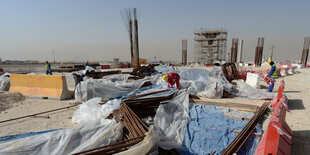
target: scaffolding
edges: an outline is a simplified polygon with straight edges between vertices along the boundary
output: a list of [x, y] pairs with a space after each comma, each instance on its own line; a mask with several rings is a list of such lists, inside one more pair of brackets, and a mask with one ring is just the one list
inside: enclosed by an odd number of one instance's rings
[[194, 32], [195, 37], [194, 38], [195, 43], [194, 44], [195, 49], [194, 51], [195, 61], [203, 64], [208, 63], [213, 63], [217, 61], [225, 61], [226, 59], [227, 36], [227, 30], [225, 29], [218, 29], [214, 30], [206, 29], [201, 29]]

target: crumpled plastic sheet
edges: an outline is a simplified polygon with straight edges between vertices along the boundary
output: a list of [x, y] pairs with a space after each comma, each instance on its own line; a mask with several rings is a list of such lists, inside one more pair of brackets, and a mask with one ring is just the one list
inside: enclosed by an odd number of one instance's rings
[[246, 83], [242, 80], [234, 80], [231, 82], [235, 82], [237, 84], [236, 88], [229, 92], [232, 94], [237, 95], [235, 96], [241, 97], [253, 99], [273, 99], [274, 95], [270, 93], [265, 92], [261, 92], [258, 90], [252, 87], [248, 84]]
[[189, 114], [189, 94], [183, 90], [177, 92], [177, 93], [171, 101], [167, 104], [162, 104], [158, 107], [157, 112], [154, 118], [155, 131], [157, 131], [160, 133], [160, 137], [159, 146], [163, 148], [168, 150], [173, 148], [177, 148], [181, 146], [183, 141], [186, 129], [187, 123], [188, 123], [190, 119]]
[[[171, 95], [177, 91], [176, 88], [170, 88], [168, 89], [170, 90], [159, 93], [149, 95], [141, 97], [138, 99], [147, 98], [160, 97], [167, 96]], [[143, 91], [138, 95], [140, 95], [150, 93], [159, 91], [164, 90], [164, 89], [157, 87], [155, 87], [155, 88]]]
[[0, 143], [2, 142], [6, 142], [10, 141], [24, 138], [28, 137], [42, 134], [52, 132], [57, 130], [61, 130], [62, 128], [58, 129], [55, 129], [42, 131], [36, 132], [29, 132], [15, 135], [11, 135], [0, 137]]
[[100, 79], [100, 81], [102, 81], [103, 83], [107, 83], [122, 82], [127, 82], [128, 78], [132, 75], [128, 74], [115, 74], [113, 75], [105, 76]]
[[139, 143], [133, 146], [129, 149], [125, 151], [119, 153], [116, 155], [129, 155], [127, 154], [136, 155], [141, 155], [145, 154], [152, 155], [157, 155], [158, 153], [157, 145], [159, 141], [159, 133], [155, 131], [154, 132], [154, 127], [153, 125], [149, 127], [149, 132], [147, 132], [145, 138]]
[[[222, 98], [224, 90], [229, 93], [233, 94], [239, 97], [249, 98], [254, 99], [268, 99], [273, 98], [273, 95], [269, 93], [265, 93], [261, 92], [254, 88], [253, 88], [241, 80], [236, 80], [237, 86], [233, 86], [225, 77], [222, 73], [222, 67], [214, 66], [211, 71], [205, 69], [193, 68], [188, 69], [180, 71], [180, 82], [181, 88], [186, 90], [189, 94], [197, 95], [202, 97], [211, 98]], [[156, 83], [164, 88], [168, 86], [160, 77]]]
[[94, 71], [96, 70], [94, 68], [90, 66], [86, 66], [86, 67], [82, 72], [82, 73], [84, 76], [87, 72]]
[[189, 94], [191, 94], [209, 98], [221, 98], [223, 94], [223, 90], [229, 91], [232, 89], [232, 85], [228, 82], [222, 73], [222, 69], [220, 67], [214, 66], [211, 71], [204, 69], [192, 68], [180, 71], [180, 78], [181, 76], [180, 84], [182, 89], [186, 89]]
[[130, 82], [116, 82], [118, 81], [112, 82], [108, 82], [105, 80], [97, 79], [93, 79], [91, 78], [81, 82], [76, 86], [75, 93], [75, 99], [77, 100], [86, 101], [95, 97], [101, 97], [105, 99], [108, 99], [118, 97], [123, 95], [127, 95], [127, 94], [140, 88], [145, 82], [149, 81], [154, 82], [154, 81], [153, 77], [146, 77], [146, 78]]
[[3, 91], [9, 91], [10, 85], [10, 73], [4, 73], [4, 74], [0, 76], [0, 90]]
[[160, 66], [155, 66], [154, 68], [157, 72], [165, 74], [171, 72], [178, 72], [174, 70], [172, 66], [168, 66], [162, 65]]
[[[248, 120], [240, 120], [229, 118], [223, 115], [229, 112], [231, 116], [236, 114], [235, 110], [233, 113], [230, 109], [226, 108], [217, 107], [212, 105], [196, 105], [196, 104], [191, 107], [189, 115], [191, 119], [187, 126], [187, 128], [183, 147], [178, 150], [183, 154], [205, 154], [212, 153], [216, 150], [216, 154], [220, 154], [230, 143], [238, 134], [233, 133], [234, 130], [238, 130], [241, 131], [248, 122]], [[243, 153], [237, 153], [240, 154], [250, 154], [251, 150], [255, 152], [255, 149], [258, 144], [259, 138], [252, 136], [250, 138], [244, 146], [247, 149], [242, 149]], [[248, 117], [252, 117], [254, 114], [246, 113], [239, 113], [239, 116]], [[262, 132], [260, 127], [258, 127], [258, 131]], [[257, 138], [255, 139], [251, 138]]]
[[111, 100], [102, 105], [98, 104], [100, 103], [102, 98], [97, 97], [92, 99], [91, 99], [81, 104], [78, 109], [74, 112], [72, 119], [72, 123], [85, 123], [103, 118], [107, 118], [113, 111], [119, 109], [120, 107], [121, 100], [119, 99], [117, 99]]
[[29, 155], [36, 155], [40, 154], [45, 155], [64, 155], [71, 154], [98, 147], [100, 146], [114, 143], [122, 139], [123, 131], [121, 123], [117, 123], [115, 119], [110, 120], [108, 119], [101, 119], [95, 121], [89, 122], [78, 127], [71, 129], [58, 130], [53, 132], [38, 135], [25, 138], [4, 143], [0, 143], [0, 154]]

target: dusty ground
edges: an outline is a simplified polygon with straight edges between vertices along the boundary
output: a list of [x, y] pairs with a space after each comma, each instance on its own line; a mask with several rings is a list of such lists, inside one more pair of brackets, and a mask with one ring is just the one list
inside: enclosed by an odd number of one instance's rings
[[[39, 115], [40, 116], [49, 116], [49, 118], [38, 118], [30, 117], [3, 123], [0, 124], [0, 137], [9, 135], [13, 135], [28, 132], [35, 132], [53, 129], [64, 128], [72, 128], [78, 125], [71, 123], [71, 118], [74, 112], [78, 106], [72, 108], [58, 111], [50, 113]], [[4, 111], [0, 112], [0, 121], [32, 114], [59, 108], [63, 107], [70, 106], [69, 101], [46, 100], [42, 99], [30, 99], [28, 98], [20, 102], [13, 104], [13, 107]]]
[[10, 108], [16, 103], [20, 102], [20, 101], [24, 100], [24, 96], [21, 94], [17, 92], [15, 93], [10, 93], [6, 91], [0, 91], [0, 112]]
[[308, 154], [310, 151], [310, 68], [304, 69], [297, 70], [301, 73], [285, 77], [284, 79], [286, 83], [285, 91], [284, 91], [287, 96], [289, 100], [288, 105], [291, 112], [286, 114], [286, 121], [292, 130], [293, 132], [293, 142], [291, 154], [295, 155]]

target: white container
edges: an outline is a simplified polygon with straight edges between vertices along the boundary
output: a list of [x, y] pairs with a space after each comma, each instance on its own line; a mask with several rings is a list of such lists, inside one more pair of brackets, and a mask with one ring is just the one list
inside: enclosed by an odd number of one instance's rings
[[259, 74], [252, 73], [248, 72], [247, 74], [246, 83], [248, 84], [254, 88], [255, 88], [259, 89], [260, 87], [259, 83], [260, 79], [260, 78]]

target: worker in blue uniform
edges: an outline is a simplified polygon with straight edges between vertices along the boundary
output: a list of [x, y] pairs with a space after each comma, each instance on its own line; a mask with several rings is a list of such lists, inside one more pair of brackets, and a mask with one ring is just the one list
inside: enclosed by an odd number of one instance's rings
[[45, 61], [46, 67], [46, 75], [51, 74], [49, 75], [54, 75], [52, 73], [51, 66], [47, 60]]
[[87, 59], [84, 65], [85, 68], [90, 65], [89, 64], [88, 62], [89, 62]]
[[[271, 67], [269, 74], [267, 76], [271, 78], [272, 79], [276, 79], [278, 78], [278, 74], [276, 65], [270, 58], [268, 61], [268, 65], [269, 63]], [[272, 81], [274, 82], [271, 82], [270, 86], [269, 84], [268, 92], [272, 92], [274, 87], [275, 80]]]

